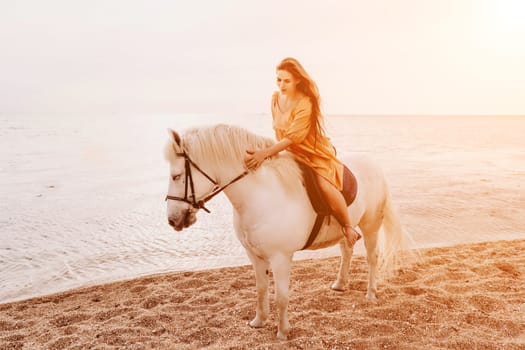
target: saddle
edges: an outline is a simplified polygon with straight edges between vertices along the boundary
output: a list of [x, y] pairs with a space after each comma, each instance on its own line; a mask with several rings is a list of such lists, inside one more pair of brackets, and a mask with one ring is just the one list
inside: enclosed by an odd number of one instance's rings
[[[323, 222], [326, 216], [330, 216], [333, 212], [327, 202], [318, 185], [316, 174], [312, 168], [302, 163], [298, 162], [303, 174], [303, 180], [311, 203], [317, 215], [315, 223], [310, 234], [307, 242], [303, 248], [303, 250], [309, 247], [315, 240]], [[343, 178], [343, 188], [342, 193], [347, 206], [350, 206], [356, 198], [358, 188], [357, 181], [353, 173], [344, 165]]]

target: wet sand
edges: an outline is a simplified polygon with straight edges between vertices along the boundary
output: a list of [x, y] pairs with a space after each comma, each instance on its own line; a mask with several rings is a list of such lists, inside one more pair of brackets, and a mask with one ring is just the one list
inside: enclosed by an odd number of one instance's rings
[[[292, 329], [288, 341], [276, 340], [276, 310], [272, 299], [270, 319], [265, 328], [253, 329], [246, 325], [255, 313], [255, 283], [251, 267], [244, 266], [197, 272], [170, 273], [92, 287], [0, 306], [0, 349], [314, 349], [525, 349], [525, 239], [461, 245], [420, 250], [421, 259], [406, 265], [395, 274], [380, 283], [377, 303], [366, 300], [366, 262], [363, 256], [354, 257], [349, 288], [343, 292], [332, 291], [329, 287], [335, 276], [338, 263], [337, 258], [298, 261], [293, 264], [291, 294], [289, 310]], [[273, 283], [269, 290], [273, 296]]]

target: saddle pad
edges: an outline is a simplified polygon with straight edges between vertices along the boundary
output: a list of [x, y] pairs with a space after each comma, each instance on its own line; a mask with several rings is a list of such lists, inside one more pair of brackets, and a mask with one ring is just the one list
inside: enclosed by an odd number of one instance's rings
[[[298, 162], [303, 174], [304, 184], [313, 207], [316, 212], [321, 215], [330, 215], [332, 211], [329, 206], [318, 185], [315, 172], [312, 168], [302, 163]], [[343, 188], [342, 193], [345, 199], [347, 206], [350, 206], [356, 198], [358, 186], [357, 185], [357, 181], [353, 173], [344, 164], [343, 181]]]

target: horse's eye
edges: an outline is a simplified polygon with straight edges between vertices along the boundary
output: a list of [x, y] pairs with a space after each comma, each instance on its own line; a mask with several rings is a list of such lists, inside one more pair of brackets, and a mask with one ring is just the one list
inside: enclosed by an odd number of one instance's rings
[[179, 175], [173, 175], [172, 177], [173, 181], [176, 181], [180, 179], [181, 178], [181, 174], [177, 174]]

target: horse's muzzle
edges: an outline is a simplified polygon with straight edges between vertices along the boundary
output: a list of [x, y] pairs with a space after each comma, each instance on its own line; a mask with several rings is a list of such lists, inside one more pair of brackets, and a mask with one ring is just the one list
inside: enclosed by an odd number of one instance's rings
[[168, 221], [169, 225], [173, 227], [176, 231], [181, 231], [185, 228], [189, 227], [190, 226], [196, 222], [196, 216], [194, 211], [189, 209], [184, 211], [183, 212], [183, 213], [177, 216], [172, 217], [168, 217]]

